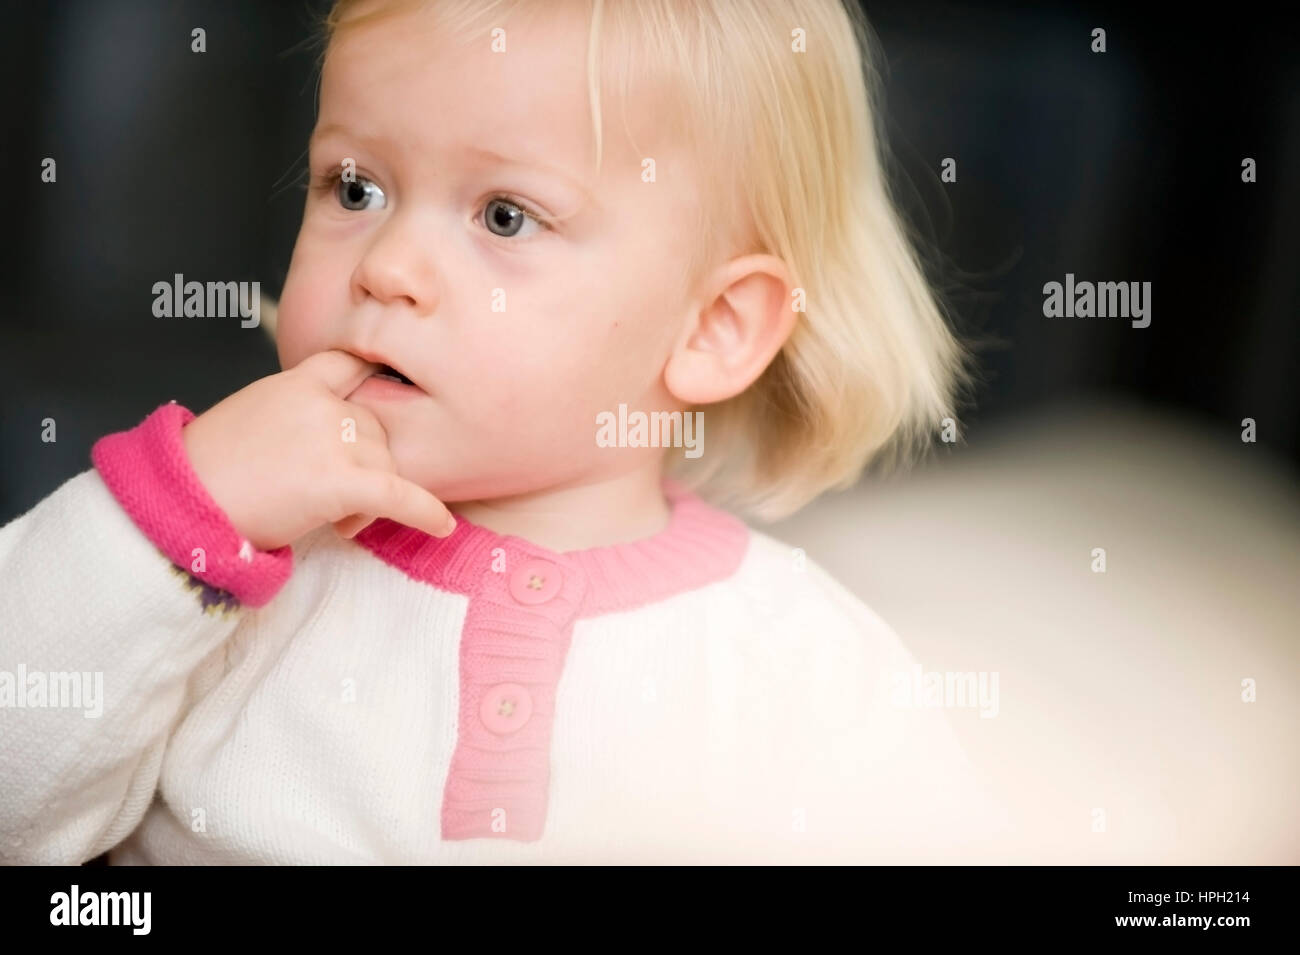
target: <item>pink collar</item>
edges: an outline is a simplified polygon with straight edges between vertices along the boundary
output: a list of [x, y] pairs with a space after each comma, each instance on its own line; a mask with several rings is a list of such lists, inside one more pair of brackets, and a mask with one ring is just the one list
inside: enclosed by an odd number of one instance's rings
[[665, 478], [662, 487], [672, 510], [668, 526], [658, 534], [628, 543], [557, 553], [512, 535], [501, 535], [458, 516], [456, 530], [446, 538], [438, 538], [385, 518], [377, 519], [353, 539], [385, 562], [416, 580], [471, 597], [479, 592], [486, 574], [504, 556], [503, 566], [514, 567], [526, 561], [544, 560], [580, 573], [585, 582], [578, 618], [630, 609], [726, 578], [736, 571], [748, 547], [749, 527], [735, 516], [708, 504], [675, 479]]

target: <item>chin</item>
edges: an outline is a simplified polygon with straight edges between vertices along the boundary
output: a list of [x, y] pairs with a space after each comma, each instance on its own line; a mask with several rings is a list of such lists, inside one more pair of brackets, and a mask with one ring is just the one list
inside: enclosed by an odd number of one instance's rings
[[[399, 475], [427, 490], [445, 504], [460, 502], [476, 502], [527, 494], [547, 486], [549, 476], [539, 467], [500, 461], [488, 461], [492, 468], [480, 467], [476, 470], [471, 463], [462, 461], [430, 460], [427, 447], [421, 447], [417, 454], [402, 454], [400, 447], [392, 452]], [[502, 466], [509, 468], [503, 473]]]

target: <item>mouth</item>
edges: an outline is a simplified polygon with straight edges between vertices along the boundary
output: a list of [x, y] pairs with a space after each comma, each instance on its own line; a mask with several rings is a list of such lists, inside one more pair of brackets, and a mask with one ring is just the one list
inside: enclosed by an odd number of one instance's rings
[[369, 378], [379, 378], [390, 379], [399, 383], [416, 387], [414, 382], [399, 369], [384, 361], [380, 355], [367, 351], [349, 348], [351, 353], [364, 360], [375, 364], [379, 366], [376, 371], [371, 374]]
[[348, 349], [354, 355], [378, 366], [351, 394], [384, 400], [411, 399], [428, 397], [429, 393], [398, 368], [388, 363], [378, 354], [367, 351]]
[[373, 378], [383, 378], [392, 380], [402, 384], [414, 386], [414, 382], [399, 371], [390, 365], [383, 364], [378, 371], [374, 372], [371, 376]]

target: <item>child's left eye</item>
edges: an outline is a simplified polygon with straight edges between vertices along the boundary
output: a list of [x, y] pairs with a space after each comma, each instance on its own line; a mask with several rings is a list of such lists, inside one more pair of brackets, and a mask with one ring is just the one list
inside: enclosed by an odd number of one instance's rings
[[502, 195], [492, 197], [484, 206], [485, 224], [493, 234], [503, 238], [513, 238], [519, 235], [520, 231], [525, 225], [530, 223], [537, 227], [537, 232], [549, 228], [543, 216], [533, 212], [508, 196]]

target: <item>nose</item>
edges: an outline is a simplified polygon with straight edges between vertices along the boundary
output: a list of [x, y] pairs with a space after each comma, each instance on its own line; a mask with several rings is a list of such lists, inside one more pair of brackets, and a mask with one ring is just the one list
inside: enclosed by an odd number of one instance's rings
[[377, 227], [352, 276], [352, 294], [357, 305], [369, 298], [386, 305], [402, 304], [422, 315], [433, 311], [437, 293], [436, 285], [437, 279], [428, 245], [428, 229], [421, 229], [415, 217], [398, 212]]

